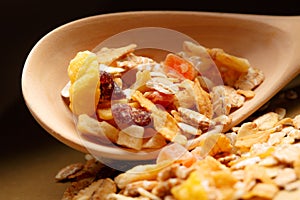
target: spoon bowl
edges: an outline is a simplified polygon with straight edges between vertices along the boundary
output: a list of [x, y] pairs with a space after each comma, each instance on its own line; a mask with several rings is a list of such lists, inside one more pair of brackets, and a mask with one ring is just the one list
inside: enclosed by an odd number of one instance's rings
[[108, 14], [89, 17], [60, 26], [46, 35], [34, 46], [25, 63], [22, 76], [22, 90], [25, 101], [34, 118], [48, 133], [67, 145], [82, 152], [92, 152], [105, 159], [126, 160], [147, 160], [155, 158], [157, 154], [145, 151], [131, 152], [123, 149], [100, 145], [85, 141], [78, 135], [72, 114], [59, 93], [68, 81], [67, 70], [69, 62], [78, 51], [91, 50], [107, 38], [123, 31], [141, 27], [161, 27], [175, 30], [187, 35], [195, 40], [200, 44], [209, 48], [216, 47], [224, 49], [228, 53], [242, 57], [247, 58], [252, 65], [264, 71], [265, 81], [255, 89], [256, 96], [252, 99], [247, 101], [245, 105], [231, 114], [233, 120], [230, 127], [237, 125], [258, 109], [296, 76], [300, 71], [300, 16], [268, 16], [221, 13], [191, 12], [183, 11], [139, 11]]

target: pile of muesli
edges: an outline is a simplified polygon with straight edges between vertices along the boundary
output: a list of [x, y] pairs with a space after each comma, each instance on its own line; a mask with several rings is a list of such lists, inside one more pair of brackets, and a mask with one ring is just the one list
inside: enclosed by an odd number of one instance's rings
[[[90, 155], [86, 155], [86, 163], [76, 163], [62, 169], [55, 177], [57, 181], [71, 182], [63, 195], [63, 200], [93, 199], [124, 200], [138, 199], [143, 200], [158, 200], [162, 199], [169, 200], [194, 200], [198, 199], [209, 200], [257, 199], [266, 200], [272, 199], [277, 200], [295, 200], [300, 198], [300, 115], [287, 116], [286, 109], [278, 107], [272, 101], [266, 106], [239, 125], [231, 129], [227, 133], [214, 132], [201, 138], [192, 150], [188, 150], [175, 143], [164, 148], [158, 157], [155, 164], [138, 165], [124, 172], [119, 172], [104, 165]], [[299, 102], [299, 97], [295, 91], [283, 91], [274, 98], [276, 101], [291, 102]], [[172, 159], [163, 158], [172, 158], [173, 150], [181, 152]], [[288, 97], [293, 99], [283, 101], [282, 97]]]

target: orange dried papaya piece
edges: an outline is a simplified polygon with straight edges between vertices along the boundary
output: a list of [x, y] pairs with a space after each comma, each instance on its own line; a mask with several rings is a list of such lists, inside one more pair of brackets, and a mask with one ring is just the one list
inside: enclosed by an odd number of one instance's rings
[[182, 76], [187, 79], [193, 80], [195, 77], [197, 73], [196, 69], [194, 68], [193, 64], [177, 55], [171, 53], [167, 55], [164, 61], [165, 69], [167, 73], [177, 73], [177, 74]]

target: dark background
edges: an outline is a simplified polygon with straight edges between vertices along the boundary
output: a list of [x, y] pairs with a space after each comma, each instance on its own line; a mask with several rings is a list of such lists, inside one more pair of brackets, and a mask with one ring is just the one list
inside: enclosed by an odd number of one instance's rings
[[23, 100], [21, 89], [21, 76], [24, 63], [28, 54], [37, 41], [47, 33], [55, 28], [59, 26], [77, 19], [94, 15], [116, 12], [142, 10], [180, 10], [237, 13], [273, 15], [300, 15], [300, 7], [296, 5], [296, 1], [278, 1], [278, 2], [266, 0], [256, 1], [235, 1], [225, 0], [221, 1], [185, 0], [180, 1], [150, 0], [128, 1], [130, 0], [92, 0], [70, 1], [59, 0], [45, 1], [29, 0], [21, 2], [12, 0], [8, 1], [1, 1], [0, 19], [1, 23], [1, 35], [0, 87], [1, 94], [0, 103], [0, 124], [1, 122], [0, 154], [2, 162], [15, 156], [26, 155], [26, 151], [37, 150], [43, 147], [45, 143], [49, 143], [57, 144], [59, 142], [48, 134], [38, 125], [30, 114]]
[[[1, 39], [0, 86], [1, 87], [0, 110], [1, 135], [7, 138], [0, 140], [0, 155], [5, 154], [9, 151], [18, 151], [17, 147], [24, 149], [34, 146], [42, 145], [43, 140], [52, 140], [52, 138], [46, 134], [41, 135], [42, 129], [35, 122], [29, 113], [23, 101], [21, 90], [21, 75], [24, 62], [31, 49], [38, 40], [51, 30], [59, 26], [74, 20], [94, 15], [116, 12], [142, 10], [187, 10], [194, 11], [223, 12], [270, 15], [300, 15], [300, 7], [296, 5], [296, 1], [271, 1], [267, 0], [255, 1], [251, 0], [245, 1], [235, 1], [225, 0], [221, 1], [185, 0], [178, 1], [152, 0], [141, 0], [137, 1], [123, 0], [90, 0], [72, 1], [56, 0], [46, 1], [28, 0], [22, 2], [12, 0], [8, 1], [1, 1], [0, 19], [1, 21]], [[30, 140], [26, 139], [29, 134], [33, 137]], [[13, 143], [7, 139], [13, 139]]]
[[296, 1], [281, 1], [277, 2], [264, 0], [266, 1], [232, 1], [228, 0], [218, 1], [188, 0], [177, 1], [153, 0], [141, 0], [137, 1], [121, 0], [92, 0], [70, 1], [57, 0], [45, 1], [28, 0], [23, 2], [15, 1], [2, 1], [0, 13], [1, 27], [1, 40], [0, 85], [1, 89], [0, 108], [0, 118], [2, 139], [0, 139], [0, 154], [7, 155], [7, 152], [14, 153], [18, 153], [27, 149], [43, 145], [43, 141], [55, 140], [47, 134], [42, 134], [39, 132], [44, 132], [31, 116], [24, 103], [21, 91], [21, 74], [25, 60], [31, 49], [38, 40], [51, 30], [59, 26], [74, 20], [94, 15], [116, 12], [142, 10], [183, 10], [198, 11], [239, 13], [273, 15], [300, 15], [300, 7], [296, 5]]
[[[0, 71], [0, 153], [0, 199], [24, 199], [26, 192], [33, 190], [37, 187], [40, 192], [27, 195], [27, 199], [44, 199], [42, 195], [50, 190], [57, 191], [57, 196], [61, 195], [63, 187], [59, 190], [55, 189], [57, 185], [53, 183], [52, 178], [54, 174], [61, 166], [77, 160], [82, 155], [61, 143], [47, 133], [38, 125], [29, 112], [23, 100], [21, 89], [21, 76], [24, 63], [30, 51], [37, 41], [50, 31], [66, 23], [85, 17], [102, 14], [115, 12], [145, 10], [174, 10], [220, 12], [253, 14], [274, 15], [300, 15], [300, 7], [296, 5], [297, 1], [282, 1], [260, 0], [262, 1], [244, 0], [235, 1], [227, 0], [218, 1], [188, 0], [175, 1], [173, 0], [141, 0], [137, 1], [121, 0], [83, 0], [79, 1], [53, 0], [49, 1], [37, 0], [28, 0], [23, 2], [12, 0], [1, 0], [0, 7], [0, 47]], [[36, 182], [43, 180], [44, 184], [36, 185]], [[45, 175], [47, 167], [52, 169]], [[26, 182], [18, 183], [18, 179]], [[12, 198], [7, 198], [5, 194], [9, 195]], [[16, 186], [16, 190], [11, 188]]]
[[25, 150], [29, 148], [42, 146], [44, 142], [55, 140], [47, 134], [40, 134], [45, 131], [36, 123], [28, 111], [24, 103], [21, 91], [21, 76], [24, 62], [31, 49], [38, 40], [51, 30], [59, 26], [74, 20], [89, 16], [115, 12], [142, 10], [180, 10], [239, 13], [273, 15], [300, 15], [300, 7], [296, 6], [296, 1], [281, 1], [277, 2], [271, 1], [230, 1], [226, 0], [220, 1], [186, 0], [178, 1], [166, 1], [162, 0], [158, 1], [152, 0], [148, 1], [144, 0], [135, 1], [123, 0], [101, 0], [59, 1], [55, 0], [49, 1], [45, 1], [28, 0], [23, 2], [15, 1], [1, 1], [0, 19], [1, 21], [1, 37], [0, 88], [1, 93], [0, 106], [0, 122], [1, 124], [0, 155], [8, 155], [7, 152], [13, 153], [17, 153], [21, 150]]

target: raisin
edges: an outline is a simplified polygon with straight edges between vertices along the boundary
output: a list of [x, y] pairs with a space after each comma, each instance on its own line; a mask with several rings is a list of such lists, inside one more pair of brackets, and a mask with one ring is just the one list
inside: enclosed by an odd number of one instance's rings
[[146, 126], [150, 124], [151, 122], [151, 113], [147, 111], [141, 109], [133, 108], [127, 104], [121, 103], [116, 103], [118, 104], [113, 104], [111, 108], [115, 123], [120, 127], [118, 128], [124, 128], [129, 126], [135, 124], [139, 126]]
[[103, 100], [110, 100], [113, 92], [114, 90], [115, 83], [114, 83], [112, 75], [109, 73], [104, 71], [100, 71], [100, 92], [101, 90], [100, 99]]
[[133, 122], [137, 125], [142, 126], [146, 126], [150, 124], [151, 122], [151, 114], [147, 111], [141, 109], [137, 109], [133, 108], [131, 111], [131, 115]]
[[119, 128], [123, 128], [128, 126], [132, 124], [133, 124], [132, 118], [131, 115], [132, 108], [127, 104], [119, 103], [115, 104], [113, 104], [111, 108], [114, 119], [114, 120], [119, 127]]

